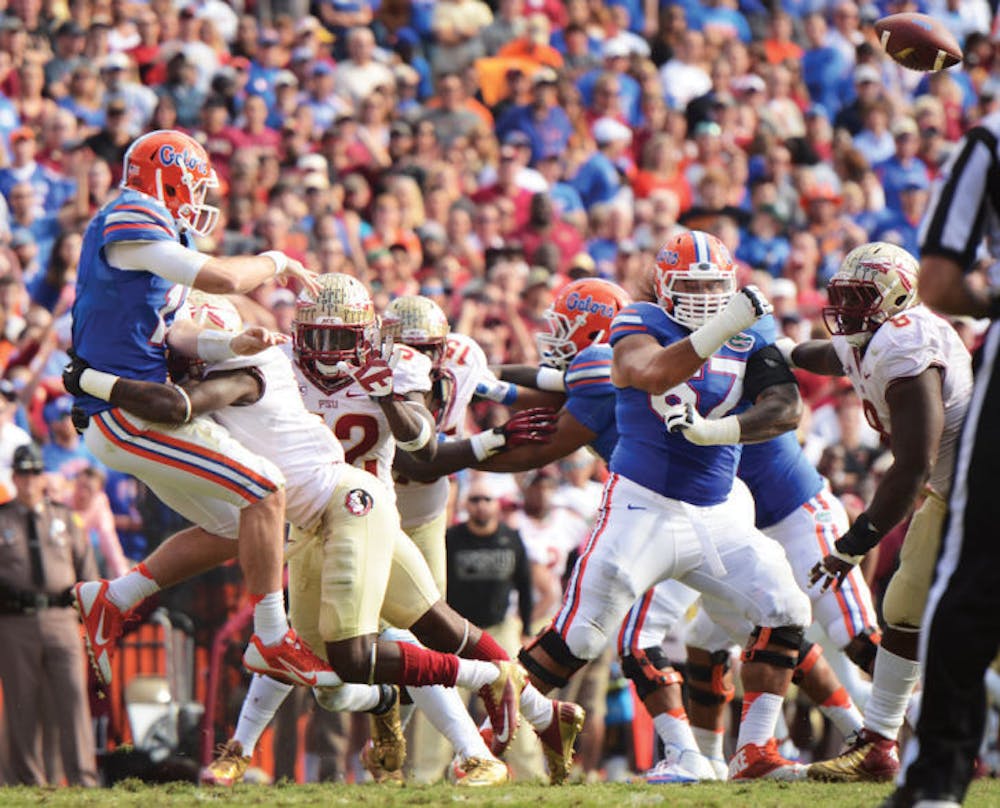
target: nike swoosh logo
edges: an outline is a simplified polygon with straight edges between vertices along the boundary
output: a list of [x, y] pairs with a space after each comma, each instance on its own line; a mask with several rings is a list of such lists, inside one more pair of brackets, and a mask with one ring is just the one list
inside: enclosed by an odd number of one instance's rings
[[111, 639], [104, 634], [104, 625], [105, 613], [102, 611], [96, 632], [94, 636], [94, 643], [98, 646], [105, 646], [109, 641]]
[[630, 510], [646, 510], [645, 506], [636, 506], [631, 504], [627, 504], [627, 509]]
[[368, 398], [368, 393], [359, 393], [347, 391], [345, 395], [349, 398]]
[[317, 678], [316, 674], [310, 674], [299, 669], [285, 660], [280, 658], [278, 660], [285, 669], [291, 673], [297, 676], [299, 680], [309, 686], [316, 686]]
[[501, 731], [496, 732], [496, 741], [500, 744], [506, 744], [509, 739], [509, 720], [505, 711], [504, 716], [504, 723]]

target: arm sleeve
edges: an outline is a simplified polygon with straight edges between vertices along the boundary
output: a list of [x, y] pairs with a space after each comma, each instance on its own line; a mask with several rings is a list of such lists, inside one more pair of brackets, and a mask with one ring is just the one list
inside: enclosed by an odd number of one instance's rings
[[183, 246], [175, 241], [157, 240], [112, 241], [105, 248], [105, 255], [110, 265], [123, 270], [148, 271], [173, 282], [192, 287], [198, 273], [211, 257]]
[[775, 345], [767, 345], [753, 354], [748, 361], [744, 381], [744, 398], [752, 403], [762, 391], [772, 386], [791, 383], [796, 384], [796, 378]]

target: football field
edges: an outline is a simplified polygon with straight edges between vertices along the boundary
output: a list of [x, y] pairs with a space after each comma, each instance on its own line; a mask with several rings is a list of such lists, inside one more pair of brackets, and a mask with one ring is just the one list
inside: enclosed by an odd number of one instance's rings
[[[111, 789], [37, 789], [22, 787], [0, 788], [0, 806], [45, 806], [51, 808], [83, 806], [158, 808], [168, 806], [369, 806], [373, 807], [450, 805], [549, 808], [621, 808], [662, 804], [691, 808], [774, 808], [782, 805], [797, 808], [864, 808], [877, 806], [892, 790], [889, 785], [797, 783], [704, 784], [680, 786], [656, 786], [615, 784], [573, 785], [559, 788], [525, 785], [466, 790], [444, 785], [395, 787], [368, 785], [284, 785], [270, 786], [240, 785], [233, 789], [200, 788], [187, 784], [148, 785], [135, 781], [126, 781]], [[971, 808], [991, 808], [1000, 805], [1000, 781], [984, 780], [974, 783], [965, 804]]]

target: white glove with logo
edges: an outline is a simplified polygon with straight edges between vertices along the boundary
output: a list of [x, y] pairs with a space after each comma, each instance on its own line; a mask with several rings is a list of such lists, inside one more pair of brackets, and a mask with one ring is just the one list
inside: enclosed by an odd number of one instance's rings
[[375, 357], [362, 367], [357, 367], [344, 362], [338, 363], [338, 369], [343, 373], [350, 376], [372, 399], [382, 399], [393, 394], [393, 367], [381, 357]]
[[773, 308], [757, 287], [751, 285], [743, 288], [729, 300], [724, 309], [690, 335], [690, 342], [698, 355], [706, 359], [716, 352], [730, 338], [749, 328], [761, 318], [772, 312]]
[[706, 419], [701, 416], [691, 403], [684, 403], [670, 407], [664, 414], [664, 422], [669, 432], [676, 433], [680, 432], [691, 443], [702, 446], [715, 445], [728, 445], [740, 443], [741, 427], [737, 416], [730, 416], [720, 419]]

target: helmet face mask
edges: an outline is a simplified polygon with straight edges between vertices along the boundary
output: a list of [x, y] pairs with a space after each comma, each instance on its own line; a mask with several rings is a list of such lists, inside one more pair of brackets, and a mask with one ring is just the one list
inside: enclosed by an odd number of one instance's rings
[[211, 167], [207, 153], [197, 141], [182, 132], [171, 130], [158, 130], [142, 136], [134, 141], [125, 154], [121, 187], [131, 189], [155, 198], [166, 207], [180, 227], [200, 236], [207, 236], [214, 230], [220, 215], [219, 208], [204, 204], [208, 191], [219, 186], [217, 175]]
[[881, 242], [859, 246], [849, 253], [827, 287], [829, 305], [823, 309], [824, 322], [832, 335], [843, 336], [852, 347], [862, 349], [882, 324], [904, 310], [917, 304], [916, 284], [918, 265], [915, 258], [897, 245]]
[[370, 296], [361, 282], [350, 276], [334, 273], [318, 277], [322, 287], [315, 299], [300, 300], [293, 323], [293, 351], [297, 364], [310, 381], [325, 392], [331, 393], [351, 383], [351, 377], [337, 367], [343, 362], [355, 367], [362, 367], [371, 360], [379, 343], [379, 328]]
[[720, 240], [710, 234], [699, 231], [689, 231], [676, 236], [664, 245], [658, 253], [654, 269], [654, 287], [658, 303], [670, 318], [689, 329], [694, 330], [722, 311], [736, 292], [735, 264], [728, 250]]
[[543, 332], [536, 335], [536, 341], [542, 364], [564, 371], [577, 353], [594, 344], [606, 341], [612, 321], [619, 311], [629, 304], [628, 296], [619, 286], [600, 279], [581, 279], [566, 285], [557, 295], [550, 308], [543, 313], [548, 327], [548, 333]]

